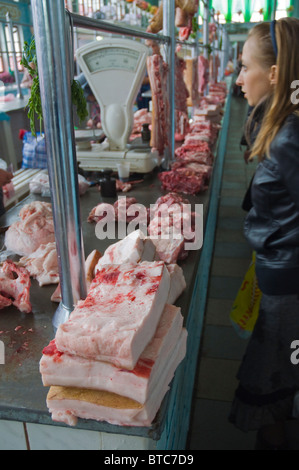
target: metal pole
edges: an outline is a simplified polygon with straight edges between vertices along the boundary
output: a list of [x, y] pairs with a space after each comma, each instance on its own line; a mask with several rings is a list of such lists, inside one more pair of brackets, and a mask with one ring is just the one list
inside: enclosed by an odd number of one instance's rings
[[169, 66], [169, 79], [168, 83], [169, 89], [169, 135], [169, 145], [167, 150], [166, 148], [164, 166], [169, 170], [169, 163], [174, 161], [175, 157], [175, 86], [175, 49], [176, 45], [175, 38], [175, 2], [172, 0], [163, 0], [163, 34], [169, 37], [170, 41], [167, 48], [167, 62]]
[[272, 21], [275, 20], [277, 5], [277, 0], [275, 0], [273, 1], [273, 5], [272, 9], [273, 7], [271, 14], [271, 19]]
[[73, 58], [70, 54], [70, 39], [69, 28], [66, 24], [66, 15], [63, 0], [31, 0], [34, 30], [36, 45], [46, 143], [48, 166], [59, 268], [62, 301], [54, 316], [53, 323], [56, 328], [67, 319], [77, 301], [86, 297], [85, 264], [80, 215], [78, 178], [71, 96], [71, 71]]
[[[169, 38], [164, 36], [160, 34], [155, 34], [147, 32], [127, 26], [116, 25], [110, 22], [104, 20], [100, 20], [82, 16], [74, 13], [69, 13], [73, 21], [74, 26], [93, 30], [104, 31], [115, 34], [117, 34], [139, 38], [158, 41], [162, 43], [169, 43]], [[173, 8], [174, 10], [174, 5], [171, 5]]]
[[[205, 5], [204, 3], [203, 25], [203, 45], [206, 46], [209, 44], [209, 8], [206, 3]], [[208, 52], [207, 48], [204, 48], [204, 52], [203, 55], [207, 60], [208, 58]]]
[[[204, 3], [203, 24], [203, 44], [204, 46], [203, 57], [208, 60], [209, 58], [209, 54], [207, 46], [209, 45], [209, 13], [210, 15], [209, 9], [209, 5], [206, 3]], [[205, 97], [209, 92], [209, 86], [208, 83], [204, 93]]]
[[18, 67], [15, 48], [14, 44], [13, 31], [13, 25], [11, 17], [9, 12], [7, 12], [6, 15], [6, 20], [8, 24], [10, 41], [11, 43], [11, 49], [13, 57], [14, 67], [14, 72], [18, 91], [17, 96], [18, 99], [24, 99], [23, 93], [22, 93], [20, 77]]

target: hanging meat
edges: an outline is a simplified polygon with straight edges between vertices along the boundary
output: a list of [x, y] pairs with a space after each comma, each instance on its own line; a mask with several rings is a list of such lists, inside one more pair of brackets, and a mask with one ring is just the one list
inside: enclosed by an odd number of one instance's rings
[[[192, 17], [197, 13], [199, 4], [199, 0], [175, 0], [176, 14], [176, 26], [181, 27], [188, 26], [192, 21]], [[163, 28], [163, 4], [161, 4], [156, 14], [152, 19], [148, 28], [148, 32], [157, 33]]]
[[147, 58], [147, 69], [151, 87], [152, 95], [152, 120], [151, 143], [151, 147], [157, 149], [159, 156], [163, 154], [164, 149], [168, 144], [169, 113], [168, 88], [168, 79], [169, 67], [163, 60], [162, 56], [159, 54], [155, 54]]

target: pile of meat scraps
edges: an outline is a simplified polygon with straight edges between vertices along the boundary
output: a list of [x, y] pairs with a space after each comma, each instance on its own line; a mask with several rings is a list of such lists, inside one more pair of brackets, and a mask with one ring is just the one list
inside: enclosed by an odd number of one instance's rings
[[[119, 244], [111, 245], [104, 255], [104, 260], [108, 259], [110, 263], [114, 263], [114, 259], [118, 260], [122, 259], [124, 263], [131, 255], [131, 251], [126, 249], [133, 244], [145, 244], [148, 252], [143, 259], [147, 260], [148, 253], [152, 253], [154, 245], [156, 259], [162, 260], [168, 264], [175, 263], [186, 258], [189, 252], [185, 248], [185, 242], [194, 242], [196, 234], [196, 222], [201, 223], [195, 211], [191, 211], [188, 199], [184, 198], [180, 195], [174, 192], [169, 193], [157, 199], [153, 207], [143, 210], [148, 238], [151, 240], [151, 244], [147, 238], [142, 239], [141, 232], [136, 231], [124, 240], [127, 245]], [[101, 203], [92, 209], [88, 218], [88, 222], [110, 221], [115, 222], [121, 220], [128, 223], [139, 217], [137, 200], [134, 198], [121, 198], [113, 204]], [[204, 183], [207, 184], [211, 173], [211, 167], [203, 164], [193, 163], [193, 167], [181, 169], [189, 172], [200, 171]], [[135, 253], [138, 259], [141, 253]], [[176, 170], [179, 174], [181, 167]], [[102, 258], [99, 263], [104, 263]], [[161, 175], [167, 175], [168, 171]], [[189, 181], [185, 180], [185, 186]], [[125, 253], [122, 257], [120, 253]]]
[[168, 264], [176, 263], [179, 260], [184, 260], [188, 255], [188, 250], [186, 250], [186, 242], [192, 242], [195, 238], [195, 228], [198, 215], [190, 209], [190, 204], [188, 200], [175, 193], [168, 193], [157, 200], [151, 211], [151, 219], [148, 228], [148, 234], [156, 248], [157, 257]]
[[6, 232], [5, 237], [5, 243], [7, 250], [11, 251], [21, 256], [28, 256], [34, 252], [43, 244], [45, 245], [55, 240], [54, 226], [51, 203], [36, 201], [31, 203], [24, 205], [19, 214], [20, 219], [12, 224]]
[[44, 349], [40, 364], [40, 370], [44, 386], [51, 386], [47, 398], [47, 405], [54, 421], [63, 422], [75, 426], [78, 418], [91, 419], [126, 426], [150, 426], [168, 389], [176, 368], [185, 356], [187, 335], [179, 308], [167, 303], [170, 292], [170, 274], [165, 264], [160, 261], [106, 265], [97, 271], [86, 299], [78, 303], [67, 322], [59, 326], [54, 340]]
[[11, 260], [6, 260], [0, 268], [0, 309], [2, 309], [13, 305], [23, 313], [30, 313], [32, 310], [32, 306], [30, 302], [30, 287], [31, 285], [30, 276], [27, 270], [21, 267], [17, 267]]
[[38, 249], [31, 254], [20, 259], [18, 264], [26, 268], [30, 275], [32, 277], [37, 280], [40, 286], [59, 283], [59, 276], [58, 261], [56, 247], [56, 242], [51, 242], [47, 244], [42, 244]]

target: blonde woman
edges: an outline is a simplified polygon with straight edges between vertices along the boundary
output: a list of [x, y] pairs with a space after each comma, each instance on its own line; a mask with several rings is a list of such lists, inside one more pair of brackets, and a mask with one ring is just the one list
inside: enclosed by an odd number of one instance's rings
[[[248, 122], [247, 140], [251, 151], [250, 158], [257, 158], [259, 163], [252, 183], [251, 194], [252, 207], [246, 218], [244, 232], [249, 244], [256, 253], [256, 272], [259, 286], [263, 293], [259, 316], [238, 374], [239, 386], [236, 392], [229, 419], [239, 428], [245, 431], [258, 430], [257, 449], [286, 449], [285, 421], [291, 417], [294, 394], [299, 388], [299, 366], [291, 362], [293, 340], [299, 340], [299, 107], [294, 88], [299, 79], [299, 20], [294, 18], [283, 18], [277, 21], [259, 24], [252, 28], [244, 45], [242, 57], [242, 67], [236, 83], [240, 86], [250, 106], [255, 107]], [[253, 128], [254, 116], [258, 116], [259, 125], [257, 135]]]

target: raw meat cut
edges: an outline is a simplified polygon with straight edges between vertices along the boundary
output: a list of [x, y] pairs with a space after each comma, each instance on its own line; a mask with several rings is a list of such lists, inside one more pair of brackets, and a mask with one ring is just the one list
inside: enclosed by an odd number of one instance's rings
[[[192, 21], [192, 17], [196, 14], [198, 10], [199, 0], [175, 0], [175, 7], [178, 8], [187, 15], [187, 21]], [[163, 3], [161, 3], [155, 15], [151, 20], [149, 25], [147, 29], [150, 32], [154, 33], [158, 33], [162, 29], [163, 25]], [[182, 21], [178, 19], [177, 21]]]
[[127, 197], [119, 197], [117, 201], [113, 205], [108, 203], [101, 203], [94, 207], [90, 212], [87, 220], [91, 223], [94, 222], [100, 222], [103, 218], [107, 222], [120, 221], [128, 223], [135, 218], [135, 214], [133, 215], [128, 213], [128, 209], [134, 204], [137, 204], [137, 200], [133, 197]]
[[187, 168], [204, 175], [206, 180], [207, 185], [209, 181], [212, 173], [212, 166], [199, 163], [195, 161], [193, 163], [192, 161], [188, 162], [180, 161], [178, 161], [173, 164], [172, 165], [170, 169], [175, 170], [179, 168]]
[[47, 398], [47, 405], [54, 421], [63, 422], [74, 427], [77, 423], [77, 418], [90, 419], [108, 422], [112, 424], [124, 426], [150, 426], [155, 417], [168, 390], [169, 386], [174, 374], [174, 364], [179, 364], [184, 358], [186, 351], [186, 343], [187, 331], [183, 328], [179, 339], [172, 354], [172, 360], [167, 363], [164, 370], [164, 378], [163, 383], [159, 382], [159, 386], [154, 387], [145, 404], [143, 405], [135, 400], [111, 392], [71, 387], [52, 386], [49, 391]]
[[179, 111], [175, 110], [175, 142], [179, 142], [184, 140], [185, 136], [189, 131], [189, 121], [188, 117], [187, 112]]
[[175, 55], [175, 108], [177, 111], [181, 111], [187, 114], [188, 111], [187, 106], [187, 100], [189, 96], [189, 92], [184, 79], [184, 75], [186, 68], [186, 63], [184, 59]]
[[90, 212], [87, 220], [89, 223], [96, 222], [96, 223], [105, 218], [106, 221], [115, 221], [115, 213], [113, 205], [108, 203], [99, 203], [98, 205], [93, 208]]
[[135, 112], [134, 115], [133, 130], [132, 128], [130, 140], [135, 137], [137, 136], [141, 136], [142, 128], [143, 124], [151, 124], [152, 122], [152, 113], [147, 110], [149, 109], [145, 108], [142, 108]]
[[174, 263], [175, 264], [168, 264], [167, 267], [168, 270], [170, 275], [170, 288], [167, 303], [173, 305], [186, 288], [186, 283], [182, 269], [178, 264]]
[[203, 56], [199, 56], [198, 59], [198, 93], [203, 94], [208, 84], [209, 78], [209, 63], [207, 59]]
[[0, 309], [13, 305], [23, 313], [30, 313], [32, 310], [32, 306], [30, 300], [30, 288], [31, 284], [30, 280], [30, 276], [28, 272], [25, 268], [16, 266], [10, 259], [4, 262], [0, 272]]
[[19, 265], [25, 267], [29, 272], [31, 277], [35, 278], [38, 282], [40, 286], [51, 284], [57, 284], [59, 281], [59, 274], [57, 254], [56, 248], [56, 244], [57, 243], [53, 242], [46, 245], [42, 245], [33, 253], [26, 257], [22, 257], [19, 261]]
[[194, 106], [194, 107], [199, 105], [198, 80], [198, 59], [194, 58], [185, 60], [186, 66], [184, 73], [184, 80], [186, 84], [189, 94], [187, 101], [187, 106]]
[[86, 299], [78, 302], [68, 321], [58, 327], [56, 335], [56, 343], [59, 351], [92, 359], [110, 362], [119, 367], [133, 369], [141, 353], [154, 334], [167, 300], [170, 286], [170, 275], [164, 263], [159, 261], [157, 262], [145, 262], [136, 264], [107, 265], [98, 271], [92, 283]]
[[215, 142], [217, 138], [219, 130], [221, 126], [218, 124], [212, 123], [211, 120], [206, 120], [204, 121], [198, 120], [196, 115], [194, 115], [193, 120], [189, 127], [191, 135], [192, 134], [198, 134], [206, 136], [207, 138], [208, 143], [212, 146]]
[[218, 73], [220, 65], [220, 60], [218, 54], [214, 55], [215, 56], [211, 55], [210, 58], [210, 63], [209, 65], [210, 69], [209, 74], [209, 78], [212, 84], [217, 82], [218, 78]]
[[175, 154], [176, 158], [179, 158], [187, 153], [195, 152], [200, 153], [209, 154], [211, 151], [210, 147], [208, 143], [204, 141], [199, 141], [194, 145], [186, 145], [184, 144], [177, 149], [176, 148]]
[[151, 213], [154, 217], [155, 214], [158, 210], [161, 205], [165, 205], [169, 207], [173, 205], [174, 204], [189, 204], [189, 200], [176, 193], [169, 193], [167, 194], [159, 197], [152, 208]]
[[132, 197], [119, 197], [117, 201], [114, 204], [115, 213], [117, 222], [118, 221], [120, 221], [128, 223], [135, 218], [135, 214], [132, 215], [128, 210], [133, 204], [137, 204], [137, 202], [136, 198]]
[[188, 253], [185, 249], [185, 240], [191, 241], [194, 237], [195, 219], [195, 213], [189, 210], [190, 205], [188, 200], [177, 194], [171, 192], [166, 195], [159, 198], [156, 202], [151, 211], [151, 220], [148, 229], [148, 233], [156, 247], [157, 254], [161, 260], [168, 264], [176, 263], [179, 260], [185, 259]]
[[182, 259], [181, 254], [184, 253], [184, 245], [185, 241], [183, 236], [181, 234], [178, 238], [176, 237], [172, 237], [171, 233], [167, 239], [161, 237], [152, 239], [159, 257], [163, 261], [168, 264], [176, 263], [178, 260]]
[[162, 184], [162, 189], [168, 191], [172, 191], [185, 194], [189, 194], [194, 195], [207, 189], [206, 183], [206, 179], [204, 173], [199, 173], [191, 169], [187, 168], [177, 168], [179, 169], [164, 172], [159, 174], [159, 178]]
[[51, 242], [55, 242], [54, 224], [53, 220], [51, 204], [38, 201], [36, 201], [26, 205], [19, 212], [20, 220], [15, 222], [10, 226], [5, 235], [5, 244], [7, 249], [21, 256], [28, 256], [39, 248], [43, 244], [47, 244]]
[[104, 265], [111, 264], [136, 263], [144, 261], [153, 261], [155, 257], [156, 251], [155, 246], [150, 238], [144, 235], [141, 230], [136, 230], [123, 239], [109, 246], [99, 260], [95, 268], [95, 273], [103, 267]]
[[[84, 383], [84, 388], [112, 392], [132, 399], [142, 404], [146, 402], [150, 395], [157, 386], [164, 381], [164, 373], [166, 364], [172, 360], [173, 353], [182, 331], [183, 319], [179, 308], [171, 305], [166, 305], [153, 338], [142, 353], [134, 369], [130, 371], [118, 368], [111, 364], [104, 362], [91, 360], [58, 351], [54, 339], [43, 351], [43, 355], [40, 362], [40, 372], [42, 376], [43, 386], [49, 386], [56, 385], [81, 388]], [[173, 370], [177, 367], [177, 363], [173, 363]]]
[[152, 148], [157, 149], [159, 156], [163, 154], [164, 149], [168, 144], [169, 114], [168, 87], [168, 79], [169, 67], [163, 60], [162, 56], [159, 54], [154, 54], [147, 58], [147, 68], [152, 94], [152, 119], [151, 140], [150, 144]]

